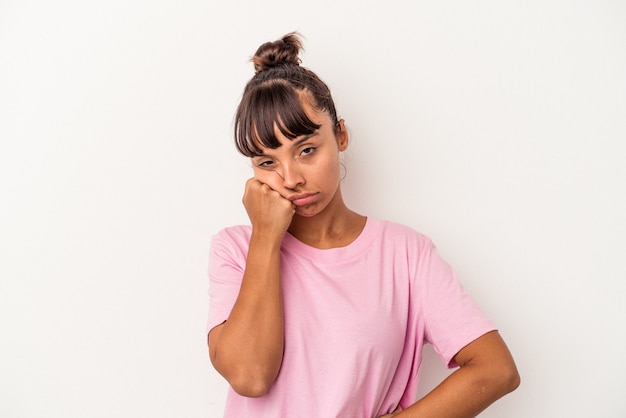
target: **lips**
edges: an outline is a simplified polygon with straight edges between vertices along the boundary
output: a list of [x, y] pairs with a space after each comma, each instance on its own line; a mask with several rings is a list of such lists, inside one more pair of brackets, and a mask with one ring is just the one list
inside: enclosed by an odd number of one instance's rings
[[301, 194], [293, 196], [292, 195], [289, 199], [297, 206], [305, 206], [315, 202], [316, 201], [318, 196], [317, 193], [304, 193], [306, 194]]

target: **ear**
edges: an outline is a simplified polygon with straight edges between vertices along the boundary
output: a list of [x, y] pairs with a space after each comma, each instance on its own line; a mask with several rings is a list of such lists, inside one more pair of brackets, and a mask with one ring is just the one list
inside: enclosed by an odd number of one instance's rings
[[348, 146], [349, 140], [349, 135], [347, 130], [345, 126], [345, 120], [340, 118], [339, 122], [339, 126], [338, 131], [336, 135], [337, 139], [338, 149], [341, 152], [346, 150]]

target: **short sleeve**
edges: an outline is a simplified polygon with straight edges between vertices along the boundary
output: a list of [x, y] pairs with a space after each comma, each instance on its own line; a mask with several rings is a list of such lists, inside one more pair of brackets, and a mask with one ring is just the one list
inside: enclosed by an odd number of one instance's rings
[[494, 324], [485, 315], [465, 290], [457, 278], [456, 274], [449, 264], [441, 258], [434, 244], [429, 239], [422, 249], [417, 269], [418, 281], [420, 285], [421, 305], [426, 341], [432, 344], [444, 364], [451, 368], [457, 366], [453, 358], [462, 348], [486, 333], [495, 330]]
[[222, 230], [212, 238], [210, 247], [208, 272], [209, 280], [209, 314], [206, 329], [207, 334], [213, 328], [227, 320], [238, 296], [244, 271], [249, 239], [242, 227], [235, 227], [230, 229]]

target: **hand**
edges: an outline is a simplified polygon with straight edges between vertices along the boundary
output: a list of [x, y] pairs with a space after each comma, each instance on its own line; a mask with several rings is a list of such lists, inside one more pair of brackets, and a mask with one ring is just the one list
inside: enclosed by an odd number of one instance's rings
[[402, 410], [400, 406], [398, 406], [392, 413], [384, 415], [378, 418], [389, 418], [394, 416], [400, 413]]
[[244, 195], [242, 201], [252, 224], [253, 228], [269, 233], [284, 234], [291, 223], [295, 211], [295, 207], [293, 203], [282, 196], [266, 184], [254, 178], [250, 178], [246, 183]]

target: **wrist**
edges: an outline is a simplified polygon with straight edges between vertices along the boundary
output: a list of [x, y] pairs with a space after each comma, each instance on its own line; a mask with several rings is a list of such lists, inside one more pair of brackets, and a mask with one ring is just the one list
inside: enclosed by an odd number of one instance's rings
[[250, 240], [250, 247], [256, 247], [259, 249], [263, 249], [267, 251], [279, 250], [282, 243], [283, 238], [286, 231], [278, 231], [272, 228], [257, 227], [253, 226], [251, 235]]

